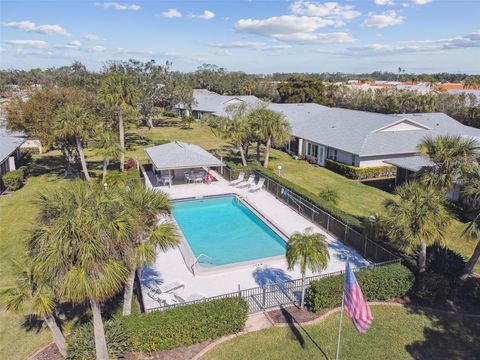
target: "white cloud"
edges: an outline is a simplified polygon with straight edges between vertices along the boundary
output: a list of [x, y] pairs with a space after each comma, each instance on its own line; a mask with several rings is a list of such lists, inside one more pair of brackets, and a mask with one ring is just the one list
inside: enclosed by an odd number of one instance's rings
[[351, 20], [361, 15], [359, 11], [355, 10], [355, 7], [351, 5], [341, 5], [336, 2], [331, 2], [319, 3], [311, 1], [295, 1], [290, 7], [292, 13], [302, 15], [317, 17], [323, 17], [335, 19]]
[[197, 18], [206, 20], [210, 20], [214, 18], [215, 16], [215, 15], [212, 11], [208, 10], [204, 10], [202, 14], [197, 14], [199, 15], [192, 14], [193, 19], [194, 18]]
[[26, 20], [28, 21], [12, 22], [2, 22], [1, 24], [2, 26], [9, 27], [28, 32], [34, 32], [42, 34], [52, 35], [67, 36], [72, 35], [59, 25], [55, 24], [36, 25], [36, 23]]
[[172, 8], [171, 8], [166, 11], [162, 13], [162, 16], [168, 18], [172, 18], [181, 17], [182, 15], [180, 11], [176, 9]]
[[97, 41], [102, 40], [98, 35], [89, 33], [83, 36], [84, 39], [90, 41]]
[[125, 10], [130, 11], [136, 11], [140, 10], [140, 6], [136, 4], [129, 4], [114, 2], [95, 2], [95, 6], [101, 8], [108, 9], [112, 9], [121, 11]]
[[283, 44], [275, 45], [271, 45], [263, 42], [249, 41], [240, 40], [238, 41], [227, 42], [221, 43], [211, 43], [207, 44], [211, 47], [224, 49], [243, 48], [248, 48], [258, 50], [279, 50], [291, 48], [291, 45]]
[[392, 0], [374, 0], [375, 4], [381, 6], [390, 5], [388, 6], [393, 5], [394, 5], [394, 1]]
[[0, 48], [0, 52], [4, 52], [7, 50], [5, 48], [1, 47]]
[[403, 23], [405, 17], [398, 15], [394, 10], [390, 10], [379, 14], [370, 12], [367, 19], [362, 23], [363, 26], [370, 27], [383, 28], [389, 26], [398, 25]]
[[39, 49], [43, 49], [48, 47], [48, 43], [42, 40], [5, 40], [5, 43], [12, 46], [25, 47], [31, 47]]
[[319, 33], [314, 33], [317, 29], [336, 24], [336, 20], [317, 17], [290, 15], [283, 15], [285, 16], [273, 17], [261, 20], [251, 19], [241, 19], [235, 24], [236, 29], [242, 32], [271, 37], [274, 39], [287, 42], [306, 43], [340, 43], [353, 41], [353, 39], [347, 32]]
[[233, 54], [230, 50], [226, 49], [224, 49], [214, 52], [214, 55], [221, 56], [232, 56]]
[[447, 38], [435, 40], [425, 40], [401, 42], [386, 44], [379, 44], [377, 43], [357, 46], [348, 48], [347, 52], [351, 54], [387, 54], [410, 53], [433, 52], [470, 48], [480, 48], [480, 32], [474, 32], [468, 34], [451, 38]]
[[413, 3], [417, 5], [424, 5], [432, 2], [432, 0], [412, 0]]

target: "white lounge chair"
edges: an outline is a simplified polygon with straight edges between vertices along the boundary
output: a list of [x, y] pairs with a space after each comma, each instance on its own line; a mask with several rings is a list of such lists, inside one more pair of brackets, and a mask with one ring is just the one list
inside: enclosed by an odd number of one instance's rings
[[254, 184], [255, 179], [255, 175], [250, 175], [247, 181], [240, 182], [237, 186], [238, 187], [249, 187]]
[[186, 286], [184, 284], [177, 281], [175, 281], [173, 282], [164, 284], [158, 287], [159, 290], [163, 293], [168, 293], [173, 291], [175, 290], [182, 289]]
[[258, 191], [259, 190], [263, 187], [265, 180], [265, 178], [260, 178], [258, 182], [254, 185], [250, 187], [249, 191], [252, 192]]
[[230, 185], [234, 186], [244, 181], [245, 176], [245, 172], [240, 172], [238, 177], [237, 179], [230, 182]]

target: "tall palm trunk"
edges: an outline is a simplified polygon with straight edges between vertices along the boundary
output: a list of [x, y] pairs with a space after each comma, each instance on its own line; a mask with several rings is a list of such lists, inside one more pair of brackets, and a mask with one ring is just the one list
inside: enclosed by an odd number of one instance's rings
[[131, 314], [131, 306], [133, 294], [134, 284], [136, 271], [136, 267], [134, 265], [130, 270], [130, 272], [126, 282], [124, 291], [123, 308], [123, 316], [127, 316]]
[[305, 298], [305, 274], [302, 274], [301, 294], [301, 300], [300, 307], [303, 311], [304, 308]]
[[95, 342], [96, 356], [96, 360], [109, 360], [108, 350], [106, 340], [105, 334], [101, 312], [101, 307], [99, 302], [95, 300], [90, 300], [91, 307], [93, 315], [93, 321]]
[[268, 136], [266, 144], [265, 152], [264, 167], [267, 168], [268, 168], [269, 159], [271, 143], [272, 137], [270, 136], [272, 135]]
[[480, 241], [478, 241], [474, 251], [471, 257], [466, 264], [464, 269], [463, 274], [461, 277], [462, 279], [466, 279], [471, 273], [472, 272], [475, 265], [478, 261], [480, 257]]
[[65, 169], [64, 176], [67, 177], [71, 177], [74, 173], [74, 169], [75, 159], [65, 147], [66, 146], [60, 145], [60, 150], [62, 153], [64, 159], [65, 165]]
[[109, 158], [107, 157], [105, 157], [103, 162], [102, 177], [102, 181], [104, 181], [107, 174], [108, 167], [109, 163]]
[[124, 171], [125, 155], [124, 153], [125, 149], [125, 133], [123, 116], [123, 112], [120, 106], [117, 105], [118, 113], [119, 136], [120, 144], [122, 151], [120, 158], [120, 171]]
[[65, 338], [62, 332], [57, 324], [55, 319], [54, 317], [50, 315], [51, 316], [45, 316], [44, 319], [52, 333], [53, 339], [59, 351], [63, 357], [66, 357], [67, 352], [66, 349], [66, 345]]
[[237, 143], [237, 146], [239, 150], [241, 156], [242, 164], [243, 166], [247, 166], [247, 164], [244, 152], [242, 145], [243, 144]]
[[81, 164], [83, 173], [84, 173], [85, 179], [88, 181], [92, 180], [91, 179], [89, 175], [85, 157], [83, 146], [80, 138], [77, 134], [75, 137], [76, 142], [77, 150], [79, 154]]
[[422, 239], [420, 246], [420, 250], [418, 258], [418, 262], [419, 272], [422, 273], [426, 271], [426, 250], [427, 246], [425, 241], [423, 240]]
[[256, 146], [256, 159], [258, 163], [260, 163], [261, 149], [261, 145], [260, 141], [257, 141]]

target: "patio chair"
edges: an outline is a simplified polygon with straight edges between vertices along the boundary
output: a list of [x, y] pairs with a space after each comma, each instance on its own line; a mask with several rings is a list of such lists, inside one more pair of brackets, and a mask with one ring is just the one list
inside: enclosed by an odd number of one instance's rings
[[200, 173], [197, 173], [194, 177], [194, 181], [195, 185], [197, 183], [202, 183], [204, 178], [204, 175]]
[[174, 282], [163, 284], [157, 288], [163, 293], [168, 293], [173, 291], [175, 290], [182, 289], [186, 286], [184, 284], [179, 282], [180, 281], [174, 281]]
[[254, 185], [250, 187], [249, 191], [252, 192], [258, 191], [259, 190], [263, 187], [265, 180], [265, 178], [260, 178], [258, 182]]
[[243, 172], [240, 172], [237, 179], [230, 182], [230, 185], [234, 186], [238, 184], [239, 184], [244, 181], [245, 173], [245, 172], [241, 171]]
[[194, 177], [193, 177], [191, 172], [189, 171], [185, 172], [184, 173], [184, 177], [187, 183], [191, 183], [189, 182], [194, 181]]
[[250, 175], [247, 181], [239, 182], [241, 183], [237, 184], [237, 187], [249, 187], [254, 184], [255, 179], [255, 175], [251, 174], [253, 175]]

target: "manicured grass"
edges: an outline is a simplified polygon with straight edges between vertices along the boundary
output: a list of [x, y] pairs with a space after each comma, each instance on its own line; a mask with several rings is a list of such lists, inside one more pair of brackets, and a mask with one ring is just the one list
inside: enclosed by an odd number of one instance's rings
[[[374, 323], [364, 336], [356, 331], [348, 318], [344, 318], [341, 348], [341, 359], [472, 359], [478, 357], [480, 349], [480, 324], [479, 319], [430, 313], [414, 313], [406, 309], [387, 306], [373, 306]], [[338, 312], [317, 325], [284, 327], [265, 330], [244, 335], [219, 345], [205, 355], [202, 359], [208, 360], [263, 359], [334, 359], [335, 355], [339, 316]]]
[[[0, 197], [0, 288], [12, 283], [14, 278], [11, 260], [22, 259], [24, 251], [24, 243], [28, 234], [27, 230], [32, 226], [34, 218], [38, 210], [34, 200], [39, 192], [58, 185], [61, 181], [53, 177], [49, 177], [43, 176], [30, 178], [27, 185], [13, 194]], [[42, 346], [51, 341], [50, 331], [44, 327], [39, 328], [33, 323], [29, 324], [25, 323], [25, 317], [21, 315], [13, 315], [0, 309], [0, 352], [2, 358], [9, 359], [23, 359]]]

